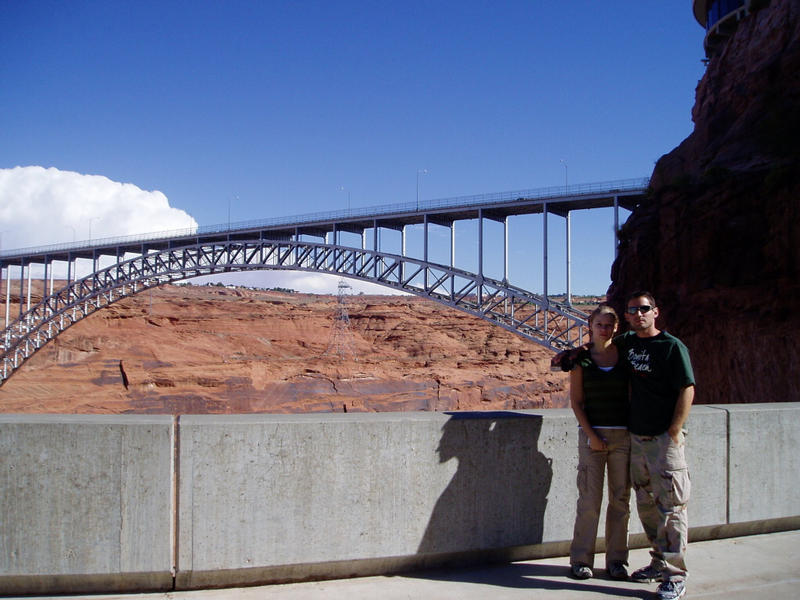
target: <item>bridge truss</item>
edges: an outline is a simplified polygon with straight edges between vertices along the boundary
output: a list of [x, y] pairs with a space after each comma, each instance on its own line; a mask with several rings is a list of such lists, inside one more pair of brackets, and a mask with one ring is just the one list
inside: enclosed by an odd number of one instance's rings
[[205, 243], [150, 252], [97, 271], [45, 296], [42, 301], [25, 311], [2, 331], [3, 347], [0, 384], [7, 380], [28, 358], [67, 328], [97, 311], [121, 299], [160, 285], [203, 275], [261, 269], [279, 269], [325, 273], [371, 282], [427, 298], [484, 319], [552, 349], [568, 348], [582, 342], [586, 333], [586, 314], [570, 306], [501, 282], [448, 266], [428, 263], [417, 259], [359, 248], [309, 242], [262, 240], [256, 239]]

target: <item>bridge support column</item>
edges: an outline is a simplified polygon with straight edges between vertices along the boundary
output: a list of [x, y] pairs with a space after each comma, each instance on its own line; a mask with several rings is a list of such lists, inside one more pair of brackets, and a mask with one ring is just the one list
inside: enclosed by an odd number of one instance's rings
[[[451, 221], [450, 226], [450, 265], [451, 269], [455, 267], [455, 221]], [[450, 292], [451, 296], [451, 300], [455, 300], [455, 277], [450, 277], [451, 284], [451, 288]]]
[[542, 220], [543, 258], [543, 271], [542, 275], [543, 279], [542, 282], [543, 296], [546, 300], [548, 296], [548, 283], [547, 279], [548, 269], [548, 228], [547, 217], [548, 213], [546, 201], [543, 205]]
[[[330, 254], [328, 254], [325, 259], [324, 265], [326, 269], [330, 269]], [[329, 236], [328, 232], [325, 232], [323, 236], [323, 243], [327, 245], [330, 243], [329, 240]]]
[[[121, 257], [120, 252], [119, 246], [115, 250], [116, 261], [115, 270], [115, 279], [120, 280], [123, 272], [121, 268]], [[124, 284], [122, 290], [124, 296]], [[52, 294], [52, 288], [51, 290], [51, 296]]]
[[427, 265], [428, 261], [428, 226], [429, 224], [427, 211], [424, 215], [424, 223], [423, 232], [424, 236], [423, 247], [424, 260], [426, 264], [424, 272], [424, 288], [427, 293], [429, 285], [428, 276], [428, 269]]
[[483, 290], [483, 214], [483, 209], [478, 209], [478, 274], [479, 278], [478, 293], [477, 300], [478, 298], [478, 310], [482, 306], [483, 302], [482, 294]]
[[339, 237], [340, 233], [337, 227], [336, 222], [332, 226], [332, 242], [334, 246], [332, 255], [329, 259], [329, 268], [335, 272], [337, 268], [337, 248], [339, 244]]
[[568, 209], [565, 218], [565, 230], [566, 246], [565, 250], [566, 260], [566, 304], [570, 306], [572, 305], [571, 283], [571, 213]]
[[27, 290], [26, 307], [26, 311], [29, 311], [31, 306], [32, 284], [32, 264], [29, 264], [28, 267]]
[[[293, 236], [293, 241], [295, 242], [294, 253], [294, 263], [296, 267], [299, 267], [299, 245], [300, 237], [299, 228], [295, 226], [295, 230]], [[262, 248], [262, 256], [263, 254], [263, 246]]]
[[20, 262], [20, 267], [19, 288], [18, 307], [19, 309], [18, 314], [18, 321], [21, 329], [21, 321], [23, 313], [24, 284], [25, 270], [24, 263]]
[[[11, 268], [9, 264], [6, 268], [6, 300], [5, 323], [5, 328], [8, 328], [10, 323], [10, 302], [11, 280]], [[8, 341], [6, 337], [5, 343], [7, 344]]]
[[[362, 229], [361, 236], [361, 247], [362, 251], [366, 250], [367, 246], [367, 240], [366, 229]], [[361, 259], [359, 267], [359, 271], [364, 268], [364, 264], [366, 260], [366, 253], [362, 252]]]
[[503, 250], [504, 272], [503, 281], [506, 285], [509, 279], [509, 238], [508, 215], [502, 218], [504, 241], [503, 246]]
[[[404, 259], [406, 256], [406, 226], [404, 225], [400, 228], [401, 238], [401, 255]], [[405, 283], [406, 268], [406, 264], [404, 260], [401, 265], [401, 280]]]
[[67, 272], [66, 285], [68, 289], [67, 292], [67, 303], [71, 302], [72, 294], [71, 286], [72, 276], [72, 266], [73, 268], [72, 257], [68, 252], [67, 261]]
[[543, 296], [544, 302], [543, 311], [543, 327], [546, 332], [548, 323], [548, 314], [547, 310], [549, 307], [548, 282], [548, 207], [547, 202], [544, 201], [542, 214], [543, 216], [542, 230], [543, 234]]
[[[509, 244], [509, 239], [508, 216], [502, 218], [503, 230], [503, 235], [504, 239], [503, 246], [503, 260], [504, 266], [503, 283], [508, 286], [509, 276], [509, 254], [508, 250]], [[504, 301], [504, 310], [507, 314], [509, 312], [508, 299], [508, 294]]]
[[47, 295], [47, 284], [49, 267], [49, 263], [46, 256], [43, 265], [42, 291], [42, 303], [44, 303], [45, 298]]
[[375, 279], [378, 279], [379, 274], [378, 265], [378, 258], [377, 254], [379, 250], [379, 244], [378, 223], [377, 219], [373, 219], [373, 249], [375, 253], [374, 262], [374, 271], [373, 275]]

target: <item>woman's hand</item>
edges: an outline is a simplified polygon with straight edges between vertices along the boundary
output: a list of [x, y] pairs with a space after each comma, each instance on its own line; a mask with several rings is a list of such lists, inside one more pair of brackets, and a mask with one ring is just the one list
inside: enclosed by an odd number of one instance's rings
[[607, 444], [605, 440], [597, 435], [598, 434], [592, 433], [594, 434], [588, 435], [589, 443], [591, 450], [596, 451], [603, 451], [607, 450]]

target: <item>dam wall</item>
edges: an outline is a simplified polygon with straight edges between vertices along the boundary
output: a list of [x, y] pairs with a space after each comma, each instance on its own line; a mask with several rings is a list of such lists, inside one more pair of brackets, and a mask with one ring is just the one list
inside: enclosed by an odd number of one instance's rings
[[[578, 427], [570, 410], [554, 409], [536, 411], [271, 415], [98, 416], [61, 415], [0, 415], [0, 594], [21, 594], [162, 591], [394, 573], [437, 566], [567, 555], [575, 513]], [[692, 541], [800, 528], [800, 506], [793, 491], [800, 487], [800, 403], [694, 406], [687, 427], [687, 456], [693, 482], [689, 513]], [[647, 545], [632, 502], [631, 546]]]

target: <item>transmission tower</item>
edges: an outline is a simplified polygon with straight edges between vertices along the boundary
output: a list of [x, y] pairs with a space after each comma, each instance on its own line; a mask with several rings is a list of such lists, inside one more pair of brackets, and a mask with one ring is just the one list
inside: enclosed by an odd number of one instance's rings
[[337, 307], [331, 332], [331, 336], [326, 350], [322, 356], [337, 356], [341, 359], [351, 359], [357, 362], [357, 357], [353, 348], [353, 334], [350, 328], [350, 322], [347, 305], [347, 298], [352, 288], [345, 280], [341, 279], [338, 284]]

